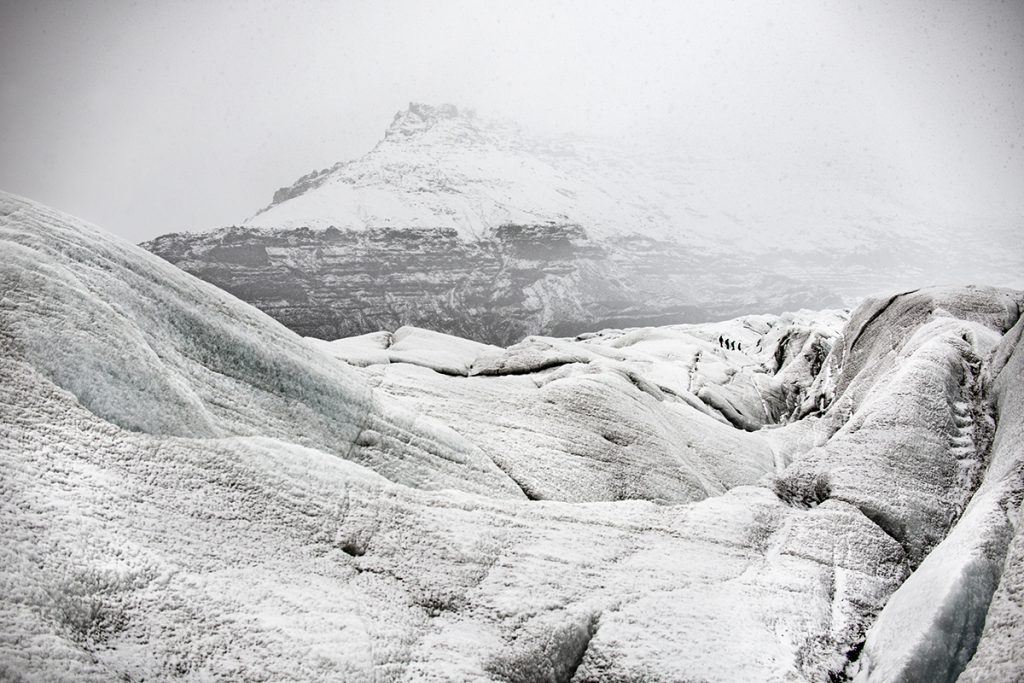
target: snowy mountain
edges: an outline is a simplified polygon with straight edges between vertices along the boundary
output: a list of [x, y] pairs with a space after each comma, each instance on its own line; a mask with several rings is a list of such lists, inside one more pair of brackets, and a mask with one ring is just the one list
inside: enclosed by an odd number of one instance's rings
[[855, 310], [753, 315], [717, 323], [609, 330], [572, 338], [531, 337], [507, 349], [410, 327], [334, 341], [304, 338], [236, 298], [99, 229], [29, 201], [0, 193], [0, 628], [0, 678], [7, 680], [471, 680], [504, 681], [710, 680], [991, 681], [1024, 678], [1022, 499], [1024, 495], [1024, 292], [986, 287], [927, 289], [867, 300]]
[[[383, 139], [366, 156], [309, 174], [274, 194], [274, 202], [244, 223], [247, 227], [363, 229], [369, 227], [453, 228], [461, 238], [482, 238], [498, 226], [573, 223], [583, 226], [591, 239], [600, 240], [636, 233], [658, 241], [674, 240], [702, 249], [726, 252], [738, 249], [757, 253], [781, 239], [799, 250], [808, 250], [816, 241], [842, 245], [842, 239], [861, 243], [865, 236], [836, 218], [862, 204], [876, 208], [880, 202], [845, 190], [828, 197], [808, 195], [805, 188], [792, 187], [803, 180], [791, 169], [775, 177], [805, 197], [802, 206], [774, 207], [778, 237], [752, 230], [750, 224], [765, 207], [751, 178], [737, 177], [740, 167], [720, 169], [698, 159], [669, 157], [655, 150], [635, 150], [577, 137], [554, 139], [532, 134], [509, 121], [483, 119], [451, 105], [433, 106], [414, 103], [396, 114]], [[823, 217], [838, 225], [827, 237], [818, 233]], [[812, 238], [811, 245], [799, 239]]]
[[939, 221], [920, 221], [867, 179], [848, 171], [744, 159], [733, 164], [668, 156], [664, 151], [621, 148], [580, 138], [554, 140], [531, 134], [509, 122], [488, 120], [450, 106], [412, 105], [397, 114], [381, 141], [365, 156], [308, 174], [275, 194], [272, 203], [240, 226], [159, 237], [142, 246], [257, 306], [300, 334], [332, 339], [410, 324], [503, 345], [531, 334], [562, 334], [633, 325], [707, 321], [746, 313], [829, 307], [886, 287], [912, 287], [951, 279], [1013, 281], [1023, 266], [1020, 230], [1002, 232], [979, 225], [965, 234]]

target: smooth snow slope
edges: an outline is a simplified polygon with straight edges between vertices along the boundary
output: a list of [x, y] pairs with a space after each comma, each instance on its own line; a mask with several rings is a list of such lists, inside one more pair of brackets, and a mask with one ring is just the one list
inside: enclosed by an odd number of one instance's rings
[[[245, 222], [251, 227], [283, 228], [452, 227], [464, 238], [479, 237], [503, 224], [578, 223], [596, 240], [635, 232], [654, 239], [675, 239], [715, 252], [737, 249], [757, 253], [784, 243], [804, 252], [827, 241], [833, 247], [845, 250], [886, 236], [886, 223], [901, 210], [877, 190], [852, 177], [834, 185], [819, 183], [822, 169], [799, 169], [791, 160], [784, 172], [769, 166], [752, 170], [749, 163], [715, 167], [698, 159], [643, 152], [583, 138], [550, 139], [531, 133], [509, 121], [488, 119], [454, 106], [413, 103], [395, 115], [382, 140], [364, 156], [311, 173], [275, 194], [273, 203]], [[821, 225], [834, 226], [825, 238]], [[773, 230], [755, 229], [768, 223]]]
[[[889, 622], [927, 634], [937, 621], [930, 610], [900, 610], [894, 595], [919, 596], [912, 582], [934, 585], [927, 563], [984, 519], [1014, 519], [1020, 504], [986, 504], [999, 481], [1019, 481], [1019, 334], [1004, 335], [1019, 315], [1022, 293], [982, 289], [917, 293], [857, 310], [837, 338], [830, 314], [726, 323], [719, 327], [611, 332], [576, 341], [535, 339], [508, 351], [467, 343], [446, 347], [425, 331], [379, 336], [340, 346], [303, 340], [231, 297], [89, 226], [23, 199], [0, 198], [0, 541], [0, 677], [18, 680], [460, 680], [529, 681], [825, 680], [858, 674], [870, 680], [893, 680], [893, 672], [941, 671], [955, 677], [978, 641], [976, 620], [941, 628], [959, 648], [922, 654], [919, 646], [891, 644]], [[732, 475], [774, 458], [763, 486], [724, 481], [689, 503], [531, 501], [493, 459], [502, 431], [559, 385], [559, 419], [578, 435], [611, 426], [605, 407], [636, 406], [623, 417], [709, 436], [735, 429], [732, 461], [712, 458], [702, 466]], [[980, 638], [976, 677], [1013, 663], [1014, 586], [990, 583], [996, 591], [972, 600], [976, 611], [999, 610]], [[509, 379], [509, 425], [495, 419], [469, 434], [472, 396], [484, 406]], [[610, 430], [607, 462], [628, 472], [631, 455], [693, 457], [626, 440]], [[451, 411], [421, 409], [445, 382], [461, 382]], [[727, 424], [737, 424], [794, 419], [784, 426], [750, 433]], [[716, 353], [718, 333], [743, 341], [744, 351]], [[995, 566], [1020, 542], [1018, 537], [988, 553]], [[559, 447], [550, 455], [556, 475], [577, 465], [558, 460]], [[921, 523], [923, 509], [935, 510], [943, 522]], [[363, 369], [340, 360], [356, 351]], [[998, 421], [985, 437], [984, 417]], [[603, 489], [584, 475], [579, 485]]]
[[225, 438], [235, 436], [263, 436], [307, 446], [363, 464], [398, 482], [430, 488], [456, 487], [496, 495], [523, 495], [492, 462], [455, 434], [437, 424], [383, 403], [348, 367], [310, 349], [303, 341], [263, 314], [141, 250], [41, 206], [3, 194], [2, 217], [5, 345], [11, 358], [17, 358], [72, 395], [92, 413], [126, 430], [167, 437]]

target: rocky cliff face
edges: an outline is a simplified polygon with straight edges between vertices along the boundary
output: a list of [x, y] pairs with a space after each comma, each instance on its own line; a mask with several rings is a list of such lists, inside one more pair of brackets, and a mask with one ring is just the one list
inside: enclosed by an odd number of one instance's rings
[[143, 246], [180, 267], [248, 301], [302, 335], [330, 339], [413, 325], [492, 343], [509, 344], [531, 334], [572, 334], [609, 327], [696, 321], [727, 317], [755, 307], [776, 312], [824, 303], [840, 304], [821, 287], [807, 287], [789, 278], [773, 276], [735, 259], [731, 273], [705, 273], [698, 258], [678, 242], [649, 239], [635, 235], [601, 241], [591, 240], [579, 224], [500, 225], [479, 239], [465, 239], [454, 228], [381, 228], [364, 230], [302, 229], [271, 231], [242, 227], [195, 235], [168, 235]]

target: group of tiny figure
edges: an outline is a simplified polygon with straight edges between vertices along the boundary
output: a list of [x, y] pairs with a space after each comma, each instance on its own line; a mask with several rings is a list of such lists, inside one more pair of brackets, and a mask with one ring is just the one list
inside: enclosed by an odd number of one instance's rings
[[720, 335], [718, 339], [720, 347], [730, 350], [737, 350], [742, 351], [742, 343], [732, 340], [727, 339]]

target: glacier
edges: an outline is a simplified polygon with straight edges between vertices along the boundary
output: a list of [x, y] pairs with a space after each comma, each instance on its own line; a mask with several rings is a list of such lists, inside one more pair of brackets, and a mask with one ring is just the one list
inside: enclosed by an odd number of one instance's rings
[[813, 681], [1012, 680], [1024, 678], [1021, 514], [1024, 497], [1023, 292], [991, 287], [931, 288], [866, 299], [858, 308], [751, 315], [715, 323], [609, 328], [571, 336], [532, 335], [513, 344], [489, 344], [406, 325], [333, 341], [302, 336], [234, 296], [84, 222], [17, 196], [0, 195], [0, 679], [69, 681], [150, 680]]

